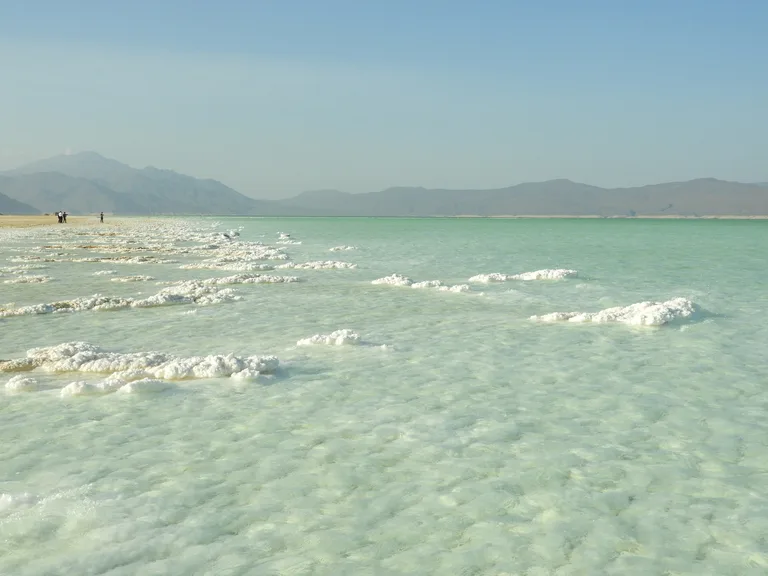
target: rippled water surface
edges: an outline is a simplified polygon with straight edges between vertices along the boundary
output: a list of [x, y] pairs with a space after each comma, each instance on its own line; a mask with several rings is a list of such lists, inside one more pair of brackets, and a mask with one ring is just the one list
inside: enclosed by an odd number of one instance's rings
[[[449, 575], [762, 575], [768, 573], [768, 299], [765, 254], [768, 223], [752, 221], [407, 219], [125, 219], [94, 228], [56, 226], [23, 231], [0, 230], [0, 361], [0, 403], [0, 574]], [[512, 275], [539, 270], [574, 270], [578, 274], [555, 280], [468, 282], [475, 275], [495, 273]], [[371, 283], [392, 274], [468, 287], [459, 292]], [[279, 268], [287, 263], [350, 262], [355, 268]], [[255, 283], [257, 274], [299, 278], [294, 281]], [[547, 317], [554, 312], [600, 313], [596, 316]], [[230, 277], [227, 284], [189, 282]], [[331, 338], [298, 341], [347, 329]], [[47, 277], [22, 283], [19, 277]]]

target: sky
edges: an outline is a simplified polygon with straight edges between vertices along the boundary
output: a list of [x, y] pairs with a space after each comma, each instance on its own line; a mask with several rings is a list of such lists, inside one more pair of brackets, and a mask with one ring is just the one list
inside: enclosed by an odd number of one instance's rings
[[0, 0], [0, 171], [58, 154], [92, 150], [136, 167], [151, 165], [219, 180], [253, 197], [277, 198], [322, 188], [364, 193], [398, 185], [443, 188], [492, 188], [561, 177], [610, 188], [709, 177], [740, 181], [768, 181], [768, 3], [763, 0], [273, 0], [113, 0]]

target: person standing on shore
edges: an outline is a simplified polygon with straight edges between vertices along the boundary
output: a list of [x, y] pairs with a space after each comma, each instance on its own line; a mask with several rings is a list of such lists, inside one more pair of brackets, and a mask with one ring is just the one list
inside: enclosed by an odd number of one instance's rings
[[103, 211], [101, 212], [100, 213], [100, 223], [103, 223], [104, 221], [104, 215]]
[[63, 214], [63, 223], [67, 223], [67, 215], [68, 215], [66, 211], [64, 211]]

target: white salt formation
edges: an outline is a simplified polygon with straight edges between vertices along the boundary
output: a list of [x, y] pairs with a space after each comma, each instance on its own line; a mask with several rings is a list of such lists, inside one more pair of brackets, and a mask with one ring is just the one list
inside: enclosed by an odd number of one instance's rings
[[411, 288], [421, 289], [426, 288], [437, 289], [438, 291], [453, 292], [468, 292], [471, 290], [468, 284], [454, 285], [446, 285], [438, 280], [416, 282], [411, 284]]
[[392, 275], [374, 280], [371, 284], [378, 285], [386, 285], [408, 287], [419, 289], [425, 289], [430, 288], [445, 292], [468, 292], [472, 289], [466, 284], [458, 285], [445, 285], [442, 281], [436, 280], [414, 282], [411, 278], [398, 274], [392, 274]]
[[175, 285], [164, 288], [156, 294], [147, 298], [139, 299], [128, 297], [110, 297], [97, 294], [90, 297], [78, 298], [71, 300], [13, 308], [0, 307], [0, 318], [5, 317], [59, 313], [81, 312], [91, 310], [99, 311], [186, 304], [195, 304], [203, 306], [233, 301], [242, 300], [232, 289], [207, 285], [199, 281], [186, 281]]
[[654, 302], [648, 301], [637, 303], [624, 307], [612, 307], [595, 313], [581, 312], [557, 312], [539, 316], [533, 316], [529, 319], [540, 322], [605, 323], [618, 323], [634, 325], [659, 326], [681, 320], [694, 318], [700, 311], [700, 307], [693, 302], [685, 298], [675, 298], [664, 302]]
[[46, 283], [51, 280], [51, 276], [39, 275], [22, 275], [15, 278], [4, 280], [4, 284], [16, 284], [39, 283]]
[[155, 280], [155, 278], [151, 276], [143, 275], [134, 275], [132, 276], [128, 276], [112, 278], [111, 281], [116, 282], [125, 282], [123, 283], [132, 282], [143, 282]]
[[205, 285], [218, 285], [241, 284], [263, 284], [268, 283], [272, 284], [281, 283], [295, 283], [300, 281], [300, 277], [292, 276], [266, 275], [256, 274], [241, 274], [224, 277], [207, 279], [201, 282]]
[[308, 270], [331, 269], [353, 269], [357, 268], [357, 265], [352, 263], [336, 261], [313, 261], [311, 262], [297, 263], [291, 262], [277, 266], [278, 269], [293, 269]]
[[317, 334], [307, 338], [302, 339], [297, 342], [297, 346], [305, 346], [322, 344], [323, 345], [335, 345], [337, 346], [353, 344], [358, 344], [361, 342], [359, 334], [349, 329], [341, 329], [328, 334]]
[[[102, 382], [72, 382], [61, 391], [62, 395], [76, 395], [110, 393], [131, 386], [127, 392], [147, 391], [167, 387], [167, 383], [156, 381], [218, 378], [229, 377], [241, 380], [255, 379], [261, 375], [274, 373], [280, 364], [276, 356], [256, 356], [240, 357], [232, 355], [221, 355], [182, 357], [155, 352], [123, 353], [109, 352], [86, 342], [72, 342], [50, 347], [28, 349], [26, 358], [9, 361], [0, 364], [0, 370], [12, 370], [14, 366], [35, 369], [50, 373], [63, 373], [72, 372], [109, 374]], [[6, 388], [17, 391], [34, 389], [37, 384], [35, 380], [27, 376], [17, 375], [6, 384]]]
[[36, 379], [21, 375], [18, 375], [11, 378], [5, 385], [5, 389], [11, 392], [17, 392], [34, 391], [40, 389]]
[[404, 286], [410, 286], [413, 284], [413, 280], [403, 275], [397, 274], [392, 274], [392, 275], [374, 280], [371, 283], [375, 285], [381, 285]]
[[203, 262], [181, 265], [179, 269], [188, 269], [192, 270], [199, 269], [209, 270], [230, 271], [242, 272], [258, 270], [270, 270], [274, 269], [274, 265], [250, 262], [230, 262], [219, 261], [215, 262]]
[[162, 392], [174, 387], [171, 383], [161, 380], [150, 378], [142, 378], [138, 380], [128, 381], [123, 381], [118, 378], [110, 380], [109, 378], [103, 381], [95, 383], [80, 381], [70, 383], [61, 389], [60, 394], [63, 397], [83, 396], [104, 394], [114, 392], [121, 394], [130, 394], [153, 393]]
[[329, 249], [329, 251], [335, 252], [342, 251], [347, 251], [354, 250], [358, 249], [354, 246], [346, 245], [342, 245], [340, 246], [336, 246]]
[[510, 275], [500, 273], [480, 274], [469, 278], [469, 282], [480, 283], [504, 282], [511, 280], [525, 281], [546, 280], [559, 280], [571, 277], [577, 276], [577, 271], [568, 269], [544, 269], [536, 271]]
[[94, 272], [93, 275], [95, 276], [99, 276], [116, 275], [118, 271], [114, 270], [99, 270], [101, 271]]

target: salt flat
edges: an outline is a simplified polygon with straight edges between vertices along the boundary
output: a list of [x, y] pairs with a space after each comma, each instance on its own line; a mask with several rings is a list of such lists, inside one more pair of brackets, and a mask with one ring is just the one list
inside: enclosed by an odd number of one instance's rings
[[768, 465], [765, 373], [768, 344], [765, 247], [768, 230], [758, 221], [548, 219], [116, 219], [107, 226], [49, 226], [0, 232], [0, 574], [297, 574], [756, 575], [768, 572]]

